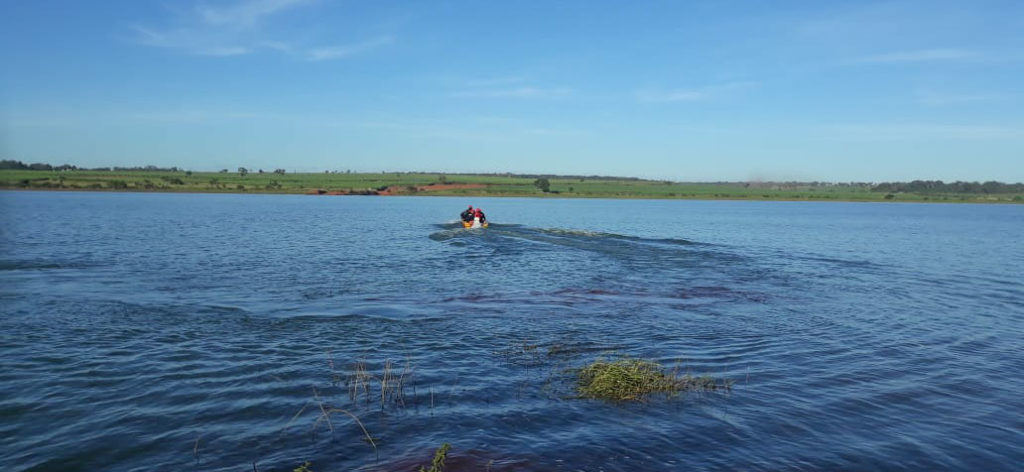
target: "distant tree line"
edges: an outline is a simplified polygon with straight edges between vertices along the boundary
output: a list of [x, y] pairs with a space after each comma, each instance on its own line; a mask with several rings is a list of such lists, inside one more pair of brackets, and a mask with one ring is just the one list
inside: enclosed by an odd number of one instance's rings
[[60, 171], [67, 170], [79, 170], [77, 166], [66, 164], [58, 166], [54, 166], [44, 163], [39, 163], [25, 164], [20, 161], [10, 160], [0, 160], [0, 169], [11, 170], [33, 170], [52, 171], [56, 170]]
[[107, 167], [87, 168], [66, 164], [58, 166], [53, 166], [46, 163], [39, 163], [25, 164], [20, 161], [12, 160], [0, 160], [0, 169], [27, 170], [56, 171], [81, 170], [86, 171], [137, 171], [160, 172], [182, 172], [183, 170], [177, 167], [160, 167], [151, 165], [130, 167]]
[[931, 181], [919, 180], [908, 182], [888, 182], [880, 183], [872, 187], [872, 191], [879, 192], [897, 193], [936, 194], [943, 193], [978, 194], [1024, 193], [1024, 183], [1005, 183], [994, 181], [987, 181], [982, 183], [958, 181], [949, 183], [938, 180]]

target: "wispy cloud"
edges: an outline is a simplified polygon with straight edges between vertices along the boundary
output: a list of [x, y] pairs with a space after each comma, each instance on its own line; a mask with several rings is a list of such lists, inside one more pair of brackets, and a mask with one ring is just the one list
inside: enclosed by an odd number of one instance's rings
[[217, 7], [206, 5], [200, 5], [196, 7], [196, 11], [203, 22], [213, 25], [224, 25], [232, 27], [254, 27], [264, 18], [285, 10], [310, 3], [310, 0], [245, 0], [232, 5]]
[[311, 45], [307, 42], [282, 40], [272, 37], [271, 27], [275, 15], [300, 7], [315, 4], [316, 0], [242, 0], [232, 4], [213, 6], [206, 4], [199, 4], [183, 11], [177, 20], [164, 27], [156, 27], [138, 24], [131, 26], [135, 33], [134, 41], [143, 45], [180, 51], [190, 54], [206, 56], [237, 56], [261, 52], [274, 52], [309, 61], [323, 61], [348, 57], [395, 42], [392, 35], [381, 35], [364, 41], [338, 45]]
[[730, 82], [728, 83], [689, 89], [658, 90], [643, 90], [636, 93], [637, 100], [644, 102], [660, 102], [664, 103], [681, 102], [693, 102], [717, 99], [726, 97], [737, 92], [751, 88], [755, 85], [753, 82]]
[[382, 46], [394, 43], [394, 38], [390, 36], [382, 36], [380, 37], [357, 43], [346, 45], [313, 48], [305, 53], [306, 60], [315, 61], [320, 61], [344, 58], [356, 54], [360, 53]]
[[985, 57], [981, 52], [965, 49], [948, 48], [944, 49], [929, 49], [910, 51], [904, 51], [859, 57], [849, 61], [850, 63], [863, 64], [871, 64], [923, 62], [964, 60], [975, 59], [979, 59]]
[[1024, 126], [1000, 125], [925, 124], [902, 123], [898, 124], [844, 124], [823, 126], [819, 135], [839, 139], [847, 139], [873, 141], [936, 140], [948, 139], [963, 140], [1017, 140], [1024, 139]]
[[164, 29], [157, 29], [136, 25], [133, 28], [136, 34], [135, 41], [140, 44], [153, 47], [185, 51], [191, 54], [207, 56], [234, 56], [248, 54], [254, 52], [254, 46], [241, 45], [248, 42], [243, 38], [231, 35], [226, 35], [212, 31], [205, 31], [193, 28], [183, 27]]
[[253, 52], [253, 50], [245, 47], [216, 47], [198, 51], [198, 54], [210, 56], [231, 56], [244, 55]]
[[711, 93], [706, 90], [673, 90], [669, 91], [658, 92], [648, 91], [643, 91], [638, 94], [641, 101], [656, 102], [688, 102], [705, 100], [711, 97]]
[[931, 106], [963, 105], [981, 103], [990, 103], [1009, 100], [1013, 100], [1014, 96], [1000, 94], [986, 93], [945, 93], [928, 91], [926, 92], [918, 92], [916, 96], [918, 103]]
[[585, 130], [560, 128], [538, 127], [534, 128], [528, 128], [523, 130], [524, 133], [532, 135], [552, 137], [569, 137], [590, 135], [590, 133]]
[[479, 89], [471, 89], [454, 92], [451, 96], [462, 98], [558, 98], [567, 96], [571, 93], [571, 89], [565, 88], [541, 88], [524, 86], [522, 87]]
[[501, 76], [481, 78], [477, 78], [464, 81], [465, 85], [469, 87], [478, 87], [482, 88], [489, 87], [510, 86], [511, 85], [525, 83], [529, 81], [524, 77], [511, 75], [513, 76]]

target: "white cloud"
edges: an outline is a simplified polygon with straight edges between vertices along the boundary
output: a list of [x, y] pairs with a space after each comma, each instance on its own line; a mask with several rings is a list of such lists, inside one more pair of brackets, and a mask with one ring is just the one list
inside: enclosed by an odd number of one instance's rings
[[210, 56], [232, 56], [248, 54], [252, 52], [251, 49], [243, 47], [229, 47], [217, 47], [198, 51], [198, 54]]
[[976, 103], [990, 103], [1009, 100], [1015, 98], [1013, 96], [988, 93], [969, 93], [963, 94], [930, 92], [919, 92], [917, 95], [917, 101], [922, 104], [932, 106], [960, 105]]
[[465, 81], [466, 85], [472, 87], [486, 87], [507, 86], [527, 82], [526, 78], [519, 76], [504, 76], [500, 77], [477, 78]]
[[315, 0], [244, 0], [228, 5], [215, 6], [201, 4], [187, 10], [172, 24], [162, 28], [149, 26], [134, 25], [136, 43], [149, 46], [181, 51], [189, 54], [220, 57], [244, 55], [271, 51], [301, 59], [316, 61], [343, 58], [394, 42], [393, 36], [381, 36], [353, 44], [333, 46], [313, 46], [304, 42], [278, 40], [269, 30], [274, 16], [291, 9], [312, 4]]
[[954, 139], [961, 140], [1013, 140], [1024, 139], [1024, 126], [990, 125], [911, 124], [842, 124], [825, 126], [820, 129], [824, 132], [819, 134], [829, 138], [874, 141], [902, 141]]
[[665, 92], [641, 92], [641, 99], [644, 101], [667, 102], [681, 102], [707, 100], [711, 95], [707, 91], [699, 90], [674, 90]]
[[373, 49], [382, 46], [390, 44], [394, 42], [393, 38], [389, 36], [383, 36], [377, 38], [353, 44], [328, 47], [320, 47], [311, 49], [305, 53], [306, 59], [312, 61], [319, 61], [337, 59], [346, 57]]
[[233, 27], [253, 27], [263, 18], [288, 9], [309, 3], [309, 0], [244, 0], [229, 6], [216, 7], [207, 5], [200, 5], [196, 7], [196, 11], [203, 22], [213, 25], [225, 25]]
[[665, 103], [680, 102], [693, 102], [710, 100], [722, 98], [754, 86], [754, 82], [731, 82], [722, 84], [703, 87], [692, 89], [681, 89], [654, 91], [655, 90], [644, 90], [636, 93], [636, 97], [643, 102], [661, 102]]
[[586, 130], [568, 129], [558, 128], [538, 127], [533, 128], [527, 128], [522, 131], [526, 134], [542, 136], [561, 137], [570, 137], [587, 135], [589, 134]]
[[459, 91], [452, 94], [452, 96], [462, 98], [554, 98], [563, 97], [569, 94], [572, 90], [564, 88], [546, 88], [526, 87], [521, 87], [490, 89], [474, 89]]

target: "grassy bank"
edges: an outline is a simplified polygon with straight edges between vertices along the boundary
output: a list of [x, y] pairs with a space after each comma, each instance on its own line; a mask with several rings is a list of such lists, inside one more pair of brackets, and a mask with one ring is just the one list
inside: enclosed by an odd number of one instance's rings
[[234, 193], [309, 194], [338, 195], [418, 195], [601, 198], [717, 199], [764, 200], [881, 201], [1008, 203], [1024, 203], [1024, 193], [921, 193], [873, 191], [869, 184], [784, 183], [688, 183], [605, 177], [545, 177], [547, 185], [532, 176], [406, 173], [340, 173], [204, 172], [67, 170], [63, 171], [28, 170], [0, 170], [0, 188], [11, 189]]

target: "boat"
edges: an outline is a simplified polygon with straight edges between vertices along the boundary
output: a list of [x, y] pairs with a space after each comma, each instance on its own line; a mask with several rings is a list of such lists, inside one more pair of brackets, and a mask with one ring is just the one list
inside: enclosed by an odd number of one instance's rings
[[488, 227], [488, 223], [486, 220], [481, 223], [478, 217], [474, 217], [473, 221], [462, 221], [463, 228], [484, 228]]

